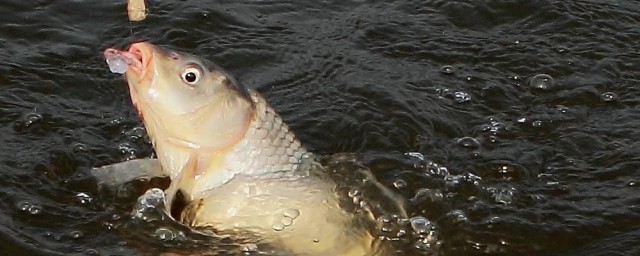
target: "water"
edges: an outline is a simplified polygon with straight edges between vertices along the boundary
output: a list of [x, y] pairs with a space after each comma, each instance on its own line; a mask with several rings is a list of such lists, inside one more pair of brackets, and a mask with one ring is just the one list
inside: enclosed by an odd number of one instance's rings
[[[152, 186], [166, 186], [166, 180], [141, 181], [111, 192], [99, 187], [88, 177], [89, 168], [153, 154], [119, 75], [111, 74], [100, 53], [107, 47], [121, 47], [143, 39], [206, 57], [229, 70], [244, 83], [260, 91], [310, 149], [322, 155], [356, 151], [378, 179], [410, 201], [410, 222], [386, 217], [394, 236], [410, 235], [423, 238], [399, 246], [406, 255], [639, 255], [640, 246], [640, 120], [640, 46], [640, 4], [636, 1], [410, 1], [148, 1], [149, 14], [143, 22], [128, 22], [125, 1], [29, 1], [7, 0], [0, 3], [0, 189], [0, 250], [3, 255], [136, 255], [142, 247], [149, 253], [180, 250], [197, 251], [207, 246], [222, 255], [238, 252], [256, 253], [256, 245], [242, 241], [200, 236], [168, 221], [138, 222], [130, 217], [138, 196]], [[529, 83], [546, 74], [553, 83]]]

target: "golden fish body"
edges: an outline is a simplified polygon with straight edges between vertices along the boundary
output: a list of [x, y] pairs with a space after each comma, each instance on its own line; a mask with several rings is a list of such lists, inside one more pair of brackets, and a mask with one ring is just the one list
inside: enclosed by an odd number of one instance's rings
[[381, 253], [379, 248], [373, 245], [375, 240], [359, 219], [339, 207], [339, 198], [335, 191], [335, 183], [319, 170], [310, 155], [282, 120], [259, 94], [244, 87], [218, 67], [194, 56], [165, 50], [145, 42], [133, 44], [127, 52], [108, 48], [105, 52], [106, 60], [119, 58], [129, 65], [125, 75], [128, 82], [132, 100], [141, 116], [152, 141], [164, 175], [171, 177], [171, 184], [167, 191], [167, 206], [171, 207], [176, 195], [180, 194], [186, 204], [179, 216], [180, 221], [195, 228], [211, 228], [219, 232], [251, 233], [261, 242], [267, 242], [296, 255], [371, 255]]

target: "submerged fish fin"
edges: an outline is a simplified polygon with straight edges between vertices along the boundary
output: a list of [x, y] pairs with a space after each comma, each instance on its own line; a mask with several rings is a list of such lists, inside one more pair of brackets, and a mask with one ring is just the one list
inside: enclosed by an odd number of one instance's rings
[[118, 163], [90, 169], [91, 174], [95, 177], [99, 184], [109, 186], [118, 186], [134, 180], [146, 178], [147, 179], [158, 177], [164, 177], [168, 176], [164, 172], [158, 159], [153, 159], [148, 158], [144, 159], [137, 159]]

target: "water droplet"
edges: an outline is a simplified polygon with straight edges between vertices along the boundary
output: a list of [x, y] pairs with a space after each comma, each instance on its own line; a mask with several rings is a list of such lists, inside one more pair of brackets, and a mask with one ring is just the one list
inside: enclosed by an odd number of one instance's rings
[[457, 139], [456, 142], [458, 145], [466, 148], [475, 149], [480, 147], [480, 142], [478, 139], [471, 137], [463, 137]]
[[453, 66], [449, 65], [446, 65], [441, 67], [440, 72], [446, 74], [450, 74], [454, 73], [454, 69]]
[[79, 199], [80, 203], [85, 204], [90, 203], [93, 199], [87, 194], [83, 192], [81, 192], [75, 195]]
[[604, 102], [612, 102], [616, 100], [618, 98], [616, 94], [612, 92], [606, 92], [600, 95], [600, 99]]
[[467, 102], [471, 100], [471, 98], [467, 93], [463, 92], [455, 92], [454, 95], [454, 100], [458, 103], [462, 103]]
[[276, 231], [280, 231], [284, 230], [285, 227], [283, 223], [277, 222], [279, 223], [274, 223], [272, 226], [272, 228]]
[[283, 217], [281, 220], [281, 222], [285, 227], [288, 226], [292, 225], [293, 221], [293, 219], [288, 217]]
[[407, 182], [402, 179], [398, 179], [393, 182], [394, 187], [396, 187], [398, 189], [402, 189], [406, 187], [407, 186]]
[[288, 209], [286, 209], [283, 213], [284, 216], [292, 219], [296, 219], [300, 214], [300, 211], [298, 209], [290, 208]]
[[552, 88], [555, 84], [555, 82], [553, 78], [549, 75], [545, 74], [539, 74], [534, 76], [530, 79], [529, 84], [530, 88], [534, 89], [543, 90], [548, 90]]

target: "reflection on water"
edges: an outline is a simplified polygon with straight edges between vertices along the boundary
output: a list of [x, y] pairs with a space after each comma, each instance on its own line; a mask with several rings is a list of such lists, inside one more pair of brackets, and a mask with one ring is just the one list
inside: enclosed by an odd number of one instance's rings
[[[639, 255], [640, 199], [638, 190], [640, 179], [639, 82], [640, 5], [635, 1], [418, 1], [223, 1], [147, 1], [150, 13], [143, 22], [129, 23], [124, 1], [5, 1], [0, 4], [0, 140], [0, 250], [9, 255], [66, 255], [75, 253], [93, 255], [134, 255], [141, 252], [213, 250], [221, 255], [256, 249], [238, 237], [212, 239], [165, 220], [148, 226], [131, 220], [137, 198], [152, 186], [166, 187], [166, 180], [137, 181], [114, 190], [100, 188], [89, 176], [90, 168], [154, 154], [129, 99], [122, 78], [110, 73], [100, 54], [106, 47], [120, 47], [142, 39], [203, 56], [229, 70], [244, 83], [260, 91], [312, 151], [324, 156], [356, 151], [361, 165], [367, 166], [386, 187], [401, 194], [408, 204], [408, 219], [387, 215], [376, 216], [388, 241], [406, 254], [449, 255]], [[345, 187], [345, 193], [357, 199], [358, 192]], [[270, 252], [268, 245], [257, 245], [258, 250]]]

